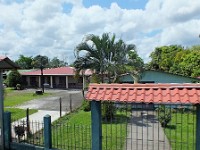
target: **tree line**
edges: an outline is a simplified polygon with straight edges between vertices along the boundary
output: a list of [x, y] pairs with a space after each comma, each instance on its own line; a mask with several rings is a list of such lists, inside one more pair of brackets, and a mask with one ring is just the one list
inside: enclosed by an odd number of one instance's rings
[[[105, 73], [108, 79], [108, 82], [117, 82], [119, 76], [124, 73], [130, 73], [136, 81], [138, 80], [142, 71], [146, 69], [147, 70], [158, 70], [175, 74], [193, 77], [197, 77], [200, 76], [200, 45], [193, 46], [189, 48], [185, 48], [180, 45], [176, 45], [164, 46], [156, 47], [150, 55], [151, 61], [145, 64], [144, 62], [139, 56], [136, 50], [136, 46], [133, 44], [129, 44], [125, 43], [122, 39], [118, 39], [115, 34], [104, 33], [100, 36], [92, 34], [86, 35], [82, 42], [76, 46], [74, 50], [76, 58], [72, 65], [77, 69], [77, 74], [79, 74], [81, 70], [90, 69], [95, 72], [94, 77], [99, 82], [104, 82]], [[40, 68], [42, 67], [47, 68], [54, 68], [69, 65], [65, 62], [55, 57], [51, 59], [46, 56], [38, 55], [34, 57], [27, 57], [23, 55], [20, 55], [18, 60], [14, 61], [23, 69], [27, 69]]]
[[30, 56], [30, 57], [22, 55], [20, 55], [18, 59], [14, 62], [19, 65], [21, 69], [27, 69], [42, 68], [40, 67], [47, 68], [55, 68], [65, 66], [67, 65], [67, 62], [64, 61], [59, 59], [60, 58], [55, 57], [52, 59], [51, 59], [46, 56], [38, 55], [34, 57]]
[[172, 45], [168, 46], [163, 46], [155, 48], [155, 49], [151, 54], [150, 56], [151, 60], [147, 65], [146, 63], [146, 68], [152, 70], [159, 70], [163, 71], [180, 75], [188, 76], [193, 77], [199, 77], [200, 75], [200, 45], [196, 45], [189, 48], [184, 48], [183, 46], [177, 45]]

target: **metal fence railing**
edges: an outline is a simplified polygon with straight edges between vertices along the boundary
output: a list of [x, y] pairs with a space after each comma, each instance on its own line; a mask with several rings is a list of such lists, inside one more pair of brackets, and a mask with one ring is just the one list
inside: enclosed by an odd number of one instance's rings
[[73, 149], [86, 150], [90, 150], [91, 148], [91, 129], [90, 125], [85, 125], [67, 124], [61, 124], [57, 123], [57, 124], [52, 125], [52, 144], [53, 148], [62, 149], [72, 150]]
[[44, 124], [43, 122], [33, 121], [28, 122], [28, 125], [26, 120], [19, 120], [21, 121], [17, 121], [13, 122], [11, 127], [12, 129], [12, 141], [14, 142], [23, 143], [27, 143], [39, 146], [43, 146], [44, 144], [44, 136], [43, 132]]
[[168, 150], [178, 149], [183, 150], [195, 150], [196, 132], [196, 110], [195, 106], [189, 105], [183, 105], [179, 104], [175, 105], [165, 104], [166, 105], [156, 104], [132, 103], [124, 103], [102, 102], [102, 116], [103, 124], [102, 122], [103, 144], [103, 149], [112, 150], [161, 150], [159, 149]]
[[[196, 150], [196, 106], [192, 105], [170, 104], [153, 104], [112, 102], [102, 102], [101, 108], [102, 122], [102, 149], [105, 150], [176, 150]], [[91, 125], [81, 125], [81, 123], [73, 124], [68, 120], [62, 121], [62, 117], [60, 119], [51, 125], [52, 139], [52, 147], [56, 149], [65, 149], [69, 150], [78, 149], [90, 150], [91, 148], [92, 135], [91, 130]], [[12, 123], [12, 135], [13, 141], [27, 143], [40, 146], [44, 146], [44, 123], [31, 121], [24, 120], [22, 121], [17, 121]]]

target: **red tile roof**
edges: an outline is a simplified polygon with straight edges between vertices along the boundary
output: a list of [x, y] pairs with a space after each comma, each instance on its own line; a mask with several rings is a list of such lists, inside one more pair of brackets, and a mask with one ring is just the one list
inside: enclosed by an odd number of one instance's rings
[[[44, 69], [43, 72], [44, 75], [75, 75], [75, 69], [74, 67], [70, 67], [66, 66], [66, 67], [53, 68], [49, 69]], [[41, 75], [41, 70], [36, 70], [35, 71], [25, 72], [20, 73], [23, 75]], [[85, 74], [87, 75], [91, 75], [93, 73], [89, 70], [86, 70]]]
[[86, 97], [87, 100], [108, 101], [136, 102], [141, 103], [139, 102], [150, 103], [188, 103], [195, 104], [200, 103], [200, 84], [90, 84], [89, 87]]

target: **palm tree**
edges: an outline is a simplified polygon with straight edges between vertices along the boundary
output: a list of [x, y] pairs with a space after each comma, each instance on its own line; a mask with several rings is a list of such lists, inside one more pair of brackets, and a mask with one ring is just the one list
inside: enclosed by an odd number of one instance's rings
[[[75, 68], [79, 71], [81, 70], [81, 65], [76, 65], [76, 63], [81, 63], [82, 60], [82, 64], [84, 63], [83, 60], [88, 62], [86, 63], [88, 64], [85, 69], [88, 68], [89, 68], [96, 71], [94, 72], [98, 73], [96, 74], [100, 73], [102, 82], [103, 82], [103, 75], [105, 72], [105, 68], [104, 63], [105, 65], [104, 57], [105, 59], [105, 53], [104, 53], [107, 48], [109, 39], [109, 35], [106, 33], [104, 33], [101, 37], [94, 35], [87, 35], [84, 41], [77, 46], [75, 50], [77, 58], [74, 64], [75, 64]], [[87, 54], [84, 56], [80, 56], [81, 51], [82, 52]]]
[[134, 51], [130, 51], [128, 54], [128, 62], [126, 66], [126, 71], [130, 73], [130, 74], [134, 80], [134, 83], [138, 83], [139, 80], [141, 76], [141, 74], [144, 70], [144, 64], [143, 60], [139, 57], [136, 50]]
[[[111, 82], [110, 77], [113, 76], [114, 78], [113, 82], [115, 82], [119, 75], [122, 73], [126, 72], [126, 67], [124, 66], [131, 62], [130, 61], [129, 58], [129, 54], [130, 52], [135, 50], [135, 45], [131, 44], [126, 44], [122, 39], [116, 40], [115, 34], [111, 35], [107, 33], [103, 33], [101, 37], [94, 35], [87, 35], [84, 41], [77, 46], [75, 50], [77, 58], [74, 64], [78, 72], [82, 69], [86, 69], [88, 68], [94, 70], [98, 74], [100, 74], [102, 84], [104, 81], [104, 74], [107, 73], [109, 82]], [[80, 57], [80, 53], [85, 53], [85, 55]], [[88, 64], [84, 66], [83, 66], [86, 62]]]

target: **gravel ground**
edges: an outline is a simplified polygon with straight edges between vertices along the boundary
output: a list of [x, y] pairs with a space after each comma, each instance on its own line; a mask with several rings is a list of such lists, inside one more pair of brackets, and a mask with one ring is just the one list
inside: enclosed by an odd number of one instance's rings
[[[82, 91], [78, 90], [45, 90], [46, 93], [53, 93], [53, 95], [48, 97], [37, 99], [32, 100], [25, 103], [21, 105], [17, 106], [17, 108], [21, 108], [24, 109], [28, 108], [32, 109], [45, 110], [59, 111], [60, 109], [60, 100], [61, 98], [62, 111], [70, 111], [70, 108], [74, 110], [76, 108], [80, 106], [81, 106], [83, 100]], [[25, 92], [29, 92], [33, 91], [33, 94], [35, 90], [31, 89], [27, 89], [29, 90], [25, 90]], [[71, 101], [71, 108], [70, 105], [70, 99]]]

